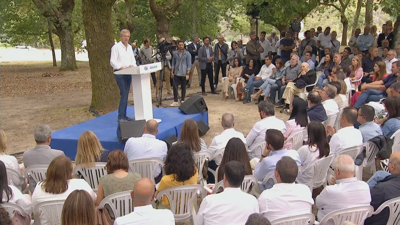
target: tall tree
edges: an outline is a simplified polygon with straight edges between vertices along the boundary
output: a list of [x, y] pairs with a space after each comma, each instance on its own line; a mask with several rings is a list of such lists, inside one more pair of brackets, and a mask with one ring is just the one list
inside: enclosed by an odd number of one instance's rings
[[75, 57], [74, 38], [74, 33], [72, 25], [73, 20], [72, 15], [75, 5], [75, 0], [61, 0], [58, 2], [51, 0], [32, 0], [42, 15], [46, 18], [50, 19], [55, 28], [56, 29], [52, 32], [59, 37], [61, 48], [61, 70], [73, 70], [77, 69], [76, 61]]
[[116, 0], [83, 0], [82, 5], [82, 14], [85, 30], [91, 75], [92, 87], [92, 94], [91, 109], [97, 112], [99, 111], [105, 113], [116, 109], [119, 101], [119, 94], [118, 90], [110, 63], [111, 48], [114, 43], [114, 29], [111, 18], [112, 18], [112, 8]]
[[354, 18], [352, 26], [351, 34], [352, 36], [357, 28], [360, 14], [362, 5], [363, 4], [363, 0], [357, 0], [356, 10], [354, 16]]
[[374, 0], [366, 0], [365, 9], [366, 7], [365, 20], [365, 25], [367, 26], [371, 26], [373, 23], [373, 8]]
[[159, 1], [153, 0], [149, 0], [150, 4], [150, 8], [156, 20], [157, 24], [157, 32], [156, 34], [158, 39], [162, 37], [169, 38], [170, 36], [171, 19], [175, 16], [177, 15], [177, 11], [179, 8], [184, 2], [184, 0], [163, 0]]
[[330, 1], [332, 0], [324, 0], [322, 4], [327, 6], [331, 6], [340, 12], [340, 16], [341, 22], [343, 26], [342, 35], [341, 45], [344, 46], [348, 45], [347, 44], [347, 35], [349, 22], [347, 17], [346, 15], [346, 11], [349, 5], [350, 1], [351, 0], [338, 0], [335, 2]]

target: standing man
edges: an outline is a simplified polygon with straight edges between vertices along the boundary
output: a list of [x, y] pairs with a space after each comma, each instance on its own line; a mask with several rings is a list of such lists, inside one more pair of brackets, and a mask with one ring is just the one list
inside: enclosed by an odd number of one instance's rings
[[308, 30], [304, 32], [305, 39], [302, 40], [300, 44], [299, 55], [299, 57], [302, 57], [304, 55], [306, 46], [311, 46], [312, 48], [316, 48], [316, 42], [312, 37], [311, 39], [311, 34], [310, 30]]
[[[270, 54], [268, 53], [273, 51], [272, 50], [271, 43], [265, 38], [266, 34], [265, 30], [264, 32], [263, 30], [260, 34], [260, 38], [259, 42], [262, 47], [263, 47], [264, 51], [260, 54], [260, 58], [263, 59], [268, 55]], [[264, 62], [260, 63], [263, 64], [264, 64]]]
[[387, 40], [389, 43], [390, 48], [393, 48], [394, 42], [394, 35], [392, 31], [391, 33], [391, 28], [384, 24], [382, 27], [382, 34], [381, 32], [378, 36], [378, 40], [377, 41], [378, 47], [382, 47], [382, 42], [383, 40]]
[[198, 76], [199, 87], [201, 84], [201, 75], [198, 58], [198, 50], [200, 49], [199, 38], [198, 36], [195, 36], [192, 43], [188, 45], [188, 50], [191, 56], [191, 63], [192, 63], [190, 71], [189, 80], [188, 85], [187, 83], [187, 88], [190, 88], [194, 74], [194, 69], [196, 68]]
[[140, 65], [140, 61], [139, 50], [138, 51], [136, 42], [133, 42], [132, 45], [132, 49], [135, 57], [136, 63], [137, 67], [138, 66]]
[[260, 53], [264, 52], [264, 49], [256, 39], [256, 33], [252, 31], [251, 33], [250, 31], [250, 36], [251, 40], [246, 44], [246, 54], [247, 52], [246, 61], [246, 65], [248, 65], [250, 59], [253, 59], [254, 63], [254, 67], [257, 72], [261, 67], [260, 57]]
[[321, 61], [321, 58], [325, 56], [325, 52], [324, 49], [327, 48], [331, 49], [332, 46], [331, 39], [330, 27], [329, 26], [325, 28], [324, 32], [319, 34], [318, 37], [317, 45], [319, 48], [319, 61]]
[[[153, 63], [152, 54], [153, 56], [153, 47], [150, 45], [151, 43], [149, 38], [145, 38], [143, 43], [144, 45], [140, 50], [139, 54], [141, 61], [141, 65]], [[153, 83], [153, 86], [156, 87], [156, 74], [153, 72], [151, 75]]]
[[332, 48], [331, 46], [332, 52], [331, 50], [332, 54], [339, 53], [340, 46], [340, 42], [336, 39], [337, 37], [337, 33], [336, 31], [332, 31], [331, 36], [331, 40]]
[[276, 31], [274, 30], [272, 30], [272, 32], [270, 36], [268, 37], [268, 41], [270, 42], [272, 50], [272, 55], [274, 59], [277, 54], [276, 47], [275, 48], [276, 43], [280, 40], [279, 39], [276, 34]]
[[359, 46], [361, 50], [364, 54], [367, 54], [369, 49], [372, 45], [373, 43], [373, 37], [370, 33], [370, 28], [369, 26], [365, 26], [364, 29], [364, 33], [357, 38], [357, 46]]
[[286, 31], [285, 36], [285, 38], [280, 41], [281, 57], [281, 58], [284, 64], [285, 63], [290, 60], [290, 56], [292, 52], [296, 45], [295, 45], [294, 41], [291, 37], [291, 33], [290, 31]]
[[209, 82], [212, 94], [217, 94], [214, 87], [213, 82], [213, 71], [212, 67], [213, 57], [213, 51], [211, 46], [210, 45], [210, 38], [208, 37], [204, 37], [203, 40], [204, 45], [200, 47], [198, 54], [199, 66], [201, 70], [201, 83], [202, 95], [205, 96], [207, 95], [205, 91], [205, 85], [206, 75], [208, 75]]
[[[160, 84], [162, 87], [163, 81], [164, 80], [165, 80], [167, 92], [168, 95], [171, 95], [171, 78], [170, 73], [172, 57], [170, 51], [167, 51], [165, 59], [165, 61], [162, 59], [162, 55], [157, 53], [156, 58], [159, 63], [160, 61], [162, 70], [156, 72], [157, 81], [156, 86], [156, 96], [157, 94], [157, 97], [160, 92]], [[165, 41], [165, 38], [163, 37], [159, 39], [159, 44]], [[164, 71], [163, 78], [159, 77], [161, 76], [161, 71]]]
[[228, 46], [225, 42], [224, 44], [224, 38], [221, 34], [218, 38], [218, 42], [219, 43], [215, 44], [214, 51], [214, 67], [215, 71], [214, 84], [214, 88], [216, 89], [218, 84], [219, 78], [219, 72], [222, 67], [222, 77], [226, 77], [226, 70], [228, 55], [227, 57], [228, 50]]
[[184, 41], [180, 40], [179, 42], [178, 40], [178, 51], [175, 52], [174, 55], [171, 67], [171, 76], [174, 80], [173, 87], [174, 101], [170, 106], [174, 107], [179, 106], [178, 99], [178, 86], [181, 85], [181, 103], [183, 103], [185, 99], [186, 89], [186, 81], [189, 80], [189, 76], [191, 64], [191, 58], [190, 53], [186, 50], [185, 49]]
[[[130, 37], [130, 31], [126, 29], [122, 29], [120, 33], [120, 41], [113, 46], [111, 50], [111, 54], [110, 63], [114, 70], [114, 72], [117, 71], [136, 66], [135, 57], [133, 53], [132, 46], [128, 44]], [[118, 121], [129, 121], [134, 120], [126, 116], [127, 105], [128, 97], [132, 79], [132, 76], [128, 75], [116, 75], [115, 73], [115, 78], [118, 86], [120, 90], [120, 99], [118, 111]]]

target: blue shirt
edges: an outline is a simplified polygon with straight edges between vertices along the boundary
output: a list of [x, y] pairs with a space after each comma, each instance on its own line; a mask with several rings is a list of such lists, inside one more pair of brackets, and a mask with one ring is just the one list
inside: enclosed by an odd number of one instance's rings
[[311, 60], [313, 59], [309, 59], [307, 62], [309, 65], [309, 69], [312, 70], [315, 68], [315, 63]]
[[357, 39], [357, 46], [359, 46], [361, 50], [362, 51], [366, 51], [372, 46], [373, 42], [373, 36], [370, 34], [364, 35], [366, 34], [361, 34], [363, 35], [359, 35]]
[[400, 117], [398, 118], [392, 118], [388, 120], [383, 124], [381, 128], [382, 130], [383, 135], [386, 137], [391, 138], [391, 137], [400, 127]]
[[363, 142], [366, 142], [373, 138], [377, 136], [382, 135], [382, 131], [381, 127], [377, 124], [375, 122], [371, 121], [364, 124], [360, 125], [359, 129], [361, 133], [363, 138]]
[[187, 72], [187, 71], [191, 69], [191, 56], [189, 52], [185, 50], [181, 54], [180, 51], [175, 51], [173, 54], [173, 58], [171, 68], [174, 69], [174, 75], [181, 76], [185, 76]]
[[[264, 178], [270, 173], [275, 171], [276, 165], [279, 160], [284, 156], [288, 156], [292, 158], [296, 161], [297, 165], [301, 165], [301, 161], [298, 152], [294, 150], [289, 150], [283, 149], [281, 150], [271, 151], [268, 156], [263, 159], [262, 161], [257, 164], [254, 173], [258, 180], [263, 181]], [[266, 185], [262, 185], [259, 187], [263, 190], [265, 190], [272, 187], [274, 183], [267, 182], [267, 184]]]

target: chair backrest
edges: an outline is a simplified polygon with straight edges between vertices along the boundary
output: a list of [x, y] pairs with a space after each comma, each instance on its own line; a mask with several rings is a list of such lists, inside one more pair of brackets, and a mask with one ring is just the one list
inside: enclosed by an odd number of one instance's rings
[[99, 205], [99, 209], [105, 208], [107, 204], [111, 209], [116, 219], [118, 217], [124, 216], [134, 211], [134, 209], [133, 202], [131, 196], [131, 191], [123, 191], [125, 192], [121, 192], [109, 195], [102, 200]]
[[214, 185], [213, 189], [212, 194], [216, 194], [221, 192], [224, 191], [224, 181], [222, 180], [218, 182]]
[[[24, 177], [17, 171], [11, 168], [6, 168], [7, 175], [8, 179], [9, 185], [13, 185], [17, 187], [21, 190], [22, 184], [24, 184]], [[18, 183], [13, 182], [16, 180], [20, 180], [19, 181]]]
[[287, 217], [271, 221], [271, 225], [313, 225], [315, 221], [315, 217], [314, 214], [310, 213], [306, 213], [308, 214], [304, 214]]
[[252, 153], [257, 151], [260, 150], [260, 157], [262, 153], [262, 152], [265, 148], [266, 146], [266, 142], [264, 141], [262, 141], [258, 143], [253, 146], [251, 150], [250, 148], [248, 151], [248, 153]]
[[33, 179], [36, 183], [42, 182], [45, 178], [46, 180], [46, 176], [48, 165], [33, 165], [33, 166], [26, 168], [25, 169], [25, 173], [24, 171], [25, 177], [29, 177]]
[[387, 201], [380, 205], [380, 207], [372, 214], [374, 215], [378, 214], [387, 207], [389, 208], [389, 219], [388, 217], [387, 225], [396, 225], [400, 224], [400, 197], [398, 197]]
[[327, 120], [325, 122], [325, 126], [330, 126], [335, 127], [336, 119], [337, 118], [339, 113], [338, 113], [328, 116]]
[[181, 222], [186, 220], [192, 217], [195, 218], [196, 212], [194, 209], [194, 203], [197, 198], [197, 194], [200, 190], [201, 193], [203, 190], [202, 186], [198, 185], [182, 185], [176, 187], [170, 188], [163, 190], [158, 193], [157, 198], [160, 202], [163, 195], [165, 195], [168, 199], [170, 204], [170, 208], [175, 218], [175, 222]]
[[209, 152], [204, 152], [204, 151], [202, 152], [195, 152], [194, 154], [194, 158], [196, 165], [198, 169], [198, 179], [199, 181], [203, 180], [203, 169], [204, 165], [207, 160], [209, 161], [211, 160], [211, 156]]
[[266, 185], [269, 180], [272, 180], [274, 185], [276, 183], [277, 183], [276, 177], [275, 176], [275, 172], [273, 171], [266, 175], [262, 182], [263, 185]]
[[352, 147], [347, 148], [343, 149], [342, 149], [336, 152], [336, 156], [341, 155], [347, 155], [351, 156], [353, 160], [355, 160], [359, 153], [361, 148], [361, 146], [354, 146]]
[[8, 213], [11, 219], [14, 215], [16, 210], [18, 212], [23, 216], [26, 216], [27, 214], [27, 212], [20, 206], [16, 204], [7, 202], [3, 202], [5, 203], [1, 203], [1, 207], [3, 207]]
[[322, 186], [326, 181], [328, 171], [332, 162], [334, 158], [334, 155], [329, 155], [329, 156], [318, 159], [313, 162], [306, 167], [301, 173], [305, 173], [309, 172], [313, 174], [313, 177], [311, 181], [310, 179], [310, 183], [306, 184], [310, 189], [311, 191], [315, 188]]
[[303, 144], [305, 133], [307, 133], [307, 131], [305, 127], [303, 127], [297, 131], [293, 133], [287, 138], [285, 142], [292, 141], [292, 149], [297, 150], [302, 146], [303, 146]]
[[86, 167], [82, 165], [76, 165], [74, 169], [74, 174], [78, 174], [82, 176], [95, 192], [97, 192], [98, 187], [100, 179], [104, 176], [108, 174], [105, 168], [106, 164], [107, 163], [101, 162], [96, 162], [94, 166], [92, 167]]
[[53, 200], [55, 201], [50, 201], [42, 202], [36, 205], [34, 211], [34, 212], [38, 212], [39, 216], [35, 214], [35, 224], [43, 224], [41, 223], [43, 222], [38, 223], [36, 222], [37, 218], [40, 221], [44, 221], [45, 218], [51, 225], [60, 225], [61, 223], [61, 216], [62, 210], [64, 203], [65, 200]]
[[396, 131], [391, 137], [391, 139], [394, 139], [392, 148], [392, 152], [399, 151], [400, 151], [400, 129]]
[[334, 225], [341, 225], [346, 221], [352, 222], [358, 225], [363, 225], [366, 218], [372, 213], [373, 209], [370, 205], [366, 205], [368, 206], [357, 206], [344, 209], [336, 210], [329, 213], [321, 220], [320, 225], [324, 225], [329, 223], [327, 222], [332, 220]]
[[343, 108], [340, 108], [335, 121], [334, 127], [337, 131], [341, 128], [340, 121], [341, 116], [343, 111]]
[[129, 161], [129, 165], [132, 172], [135, 172], [140, 174], [142, 178], [148, 178], [152, 180], [155, 185], [155, 181], [154, 179], [156, 171], [159, 166], [163, 167], [164, 163], [163, 161], [157, 158], [150, 158], [148, 159], [141, 159], [133, 160]]
[[253, 175], [246, 175], [242, 183], [241, 188], [242, 191], [253, 195], [257, 197], [258, 198], [261, 193], [261, 191], [258, 184], [257, 178]]

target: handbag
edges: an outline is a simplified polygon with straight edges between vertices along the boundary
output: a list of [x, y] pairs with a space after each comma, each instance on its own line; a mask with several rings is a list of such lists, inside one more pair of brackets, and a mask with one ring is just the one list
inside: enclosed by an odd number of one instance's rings
[[243, 94], [242, 87], [243, 89], [242, 83], [240, 82], [238, 82], [236, 86], [237, 96], [238, 99], [242, 99], [241, 98]]
[[307, 83], [302, 79], [296, 79], [295, 82], [295, 84], [294, 84], [296, 88], [301, 89], [305, 87], [306, 87]]

